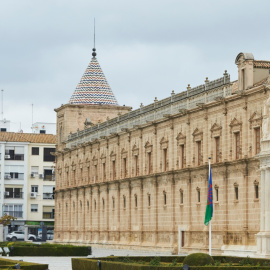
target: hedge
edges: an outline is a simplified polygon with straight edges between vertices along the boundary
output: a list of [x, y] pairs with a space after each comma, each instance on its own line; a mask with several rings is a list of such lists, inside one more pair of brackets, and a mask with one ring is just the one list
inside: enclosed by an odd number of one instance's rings
[[[27, 243], [21, 244], [23, 243], [14, 242], [16, 243], [8, 243], [8, 245], [3, 245], [3, 243], [0, 244], [1, 247], [8, 246], [10, 250], [10, 256], [85, 256], [89, 255], [89, 251], [87, 246], [75, 246], [71, 245], [49, 244], [37, 244]], [[12, 249], [11, 247], [13, 247], [13, 251]]]
[[[179, 266], [154, 266], [147, 264], [147, 265], [132, 263], [126, 263], [123, 261], [132, 261], [136, 262], [143, 261], [149, 263], [154, 257], [119, 257], [109, 256], [111, 257], [99, 258], [72, 258], [72, 270], [98, 270], [97, 261], [100, 260], [101, 262], [102, 270], [153, 270], [176, 269], [180, 269]], [[212, 265], [206, 266], [190, 266], [190, 270], [249, 270], [270, 269], [270, 260], [265, 259], [245, 258], [237, 257], [217, 256], [213, 256], [214, 262], [229, 263], [242, 263], [247, 265], [239, 266], [241, 265], [236, 266], [220, 265], [216, 266]], [[160, 257], [161, 262], [165, 262], [170, 263], [174, 260], [177, 260], [177, 263], [182, 263], [185, 257], [179, 256], [167, 256], [165, 257]], [[267, 265], [269, 266], [262, 266]]]
[[2, 258], [0, 258], [0, 269], [9, 269], [7, 268], [12, 267], [16, 264], [19, 263], [22, 268], [22, 269], [29, 270], [47, 270], [49, 268], [48, 264], [41, 264], [26, 262], [24, 261], [10, 260]]

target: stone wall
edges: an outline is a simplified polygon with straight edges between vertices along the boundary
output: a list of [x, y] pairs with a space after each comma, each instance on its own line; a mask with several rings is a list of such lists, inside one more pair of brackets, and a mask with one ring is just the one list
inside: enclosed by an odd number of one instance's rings
[[[184, 237], [183, 247], [179, 246], [179, 250], [201, 249], [206, 250], [208, 246], [208, 228], [203, 224], [206, 205], [208, 177], [208, 157], [211, 157], [214, 201], [214, 215], [212, 223], [213, 247], [220, 251], [223, 245], [256, 246], [255, 235], [260, 229], [259, 219], [260, 215], [260, 179], [259, 162], [256, 158], [257, 153], [256, 138], [261, 137], [262, 107], [268, 95], [263, 84], [248, 90], [224, 97], [166, 117], [89, 141], [80, 141], [80, 136], [75, 137], [81, 142], [72, 147], [58, 151], [56, 171], [56, 193], [55, 240], [61, 242], [100, 243], [133, 247], [152, 247], [174, 250], [178, 247], [180, 237]], [[179, 236], [179, 231], [184, 231], [183, 235]]]

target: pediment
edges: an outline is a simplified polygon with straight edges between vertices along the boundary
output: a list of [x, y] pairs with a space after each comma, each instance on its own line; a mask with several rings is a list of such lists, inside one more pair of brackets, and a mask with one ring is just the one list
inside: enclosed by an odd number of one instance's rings
[[211, 128], [210, 131], [213, 131], [211, 132], [216, 131], [222, 129], [222, 127], [216, 123], [214, 123]]
[[178, 146], [179, 145], [184, 145], [186, 141], [186, 136], [184, 135], [180, 132], [177, 136], [176, 138]]
[[176, 139], [177, 140], [185, 139], [187, 137], [180, 132], [177, 136]]
[[238, 120], [235, 118], [231, 121], [231, 122], [229, 126], [231, 127], [235, 126], [239, 126], [242, 125], [242, 122]]
[[138, 149], [137, 145], [135, 143], [132, 148], [132, 151], [134, 151]]
[[139, 149], [135, 143], [133, 147], [132, 146], [132, 151], [134, 156], [138, 156], [139, 154]]
[[196, 141], [202, 141], [203, 137], [203, 132], [198, 129], [197, 127], [192, 134], [193, 136], [193, 140]]
[[250, 125], [250, 129], [253, 128], [260, 127], [262, 124], [262, 120], [263, 118], [261, 114], [262, 113], [254, 112], [251, 116], [249, 120]]
[[201, 131], [197, 128], [193, 131], [192, 135], [194, 136], [202, 134], [202, 131]]
[[150, 147], [153, 145], [148, 141], [147, 141], [145, 145], [145, 148]]
[[164, 136], [160, 141], [161, 147], [161, 149], [167, 149], [168, 147], [168, 138], [167, 140]]
[[149, 152], [147, 153], [152, 152], [152, 145], [148, 140], [145, 145], [146, 152]]
[[126, 158], [127, 156], [127, 151], [123, 148], [121, 151], [122, 158]]
[[160, 141], [160, 144], [168, 143], [168, 138], [167, 140], [164, 136]]
[[251, 116], [249, 120], [249, 122], [252, 122], [257, 120], [261, 120], [262, 119], [262, 115], [260, 113], [256, 112], [254, 112]]

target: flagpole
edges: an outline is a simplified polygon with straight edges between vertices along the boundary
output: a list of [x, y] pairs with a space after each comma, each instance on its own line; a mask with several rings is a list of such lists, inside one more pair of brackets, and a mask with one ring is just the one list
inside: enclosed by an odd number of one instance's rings
[[[211, 219], [209, 222], [209, 254], [211, 257]], [[209, 157], [209, 176], [211, 172], [211, 157]]]

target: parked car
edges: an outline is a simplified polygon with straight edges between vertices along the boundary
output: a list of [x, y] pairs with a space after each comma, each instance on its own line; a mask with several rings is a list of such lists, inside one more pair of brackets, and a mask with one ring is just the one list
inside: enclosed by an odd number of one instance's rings
[[[52, 230], [48, 230], [47, 233], [47, 239], [45, 240], [53, 240], [54, 236], [54, 231]], [[38, 233], [37, 240], [41, 240], [42, 238], [42, 233], [40, 230]]]
[[[9, 233], [6, 238], [7, 241], [14, 241], [12, 242], [19, 241], [24, 241], [25, 237], [24, 239], [24, 232], [22, 231], [14, 231], [10, 233]], [[37, 239], [36, 235], [30, 234], [28, 234], [28, 240], [32, 240], [32, 241]]]

